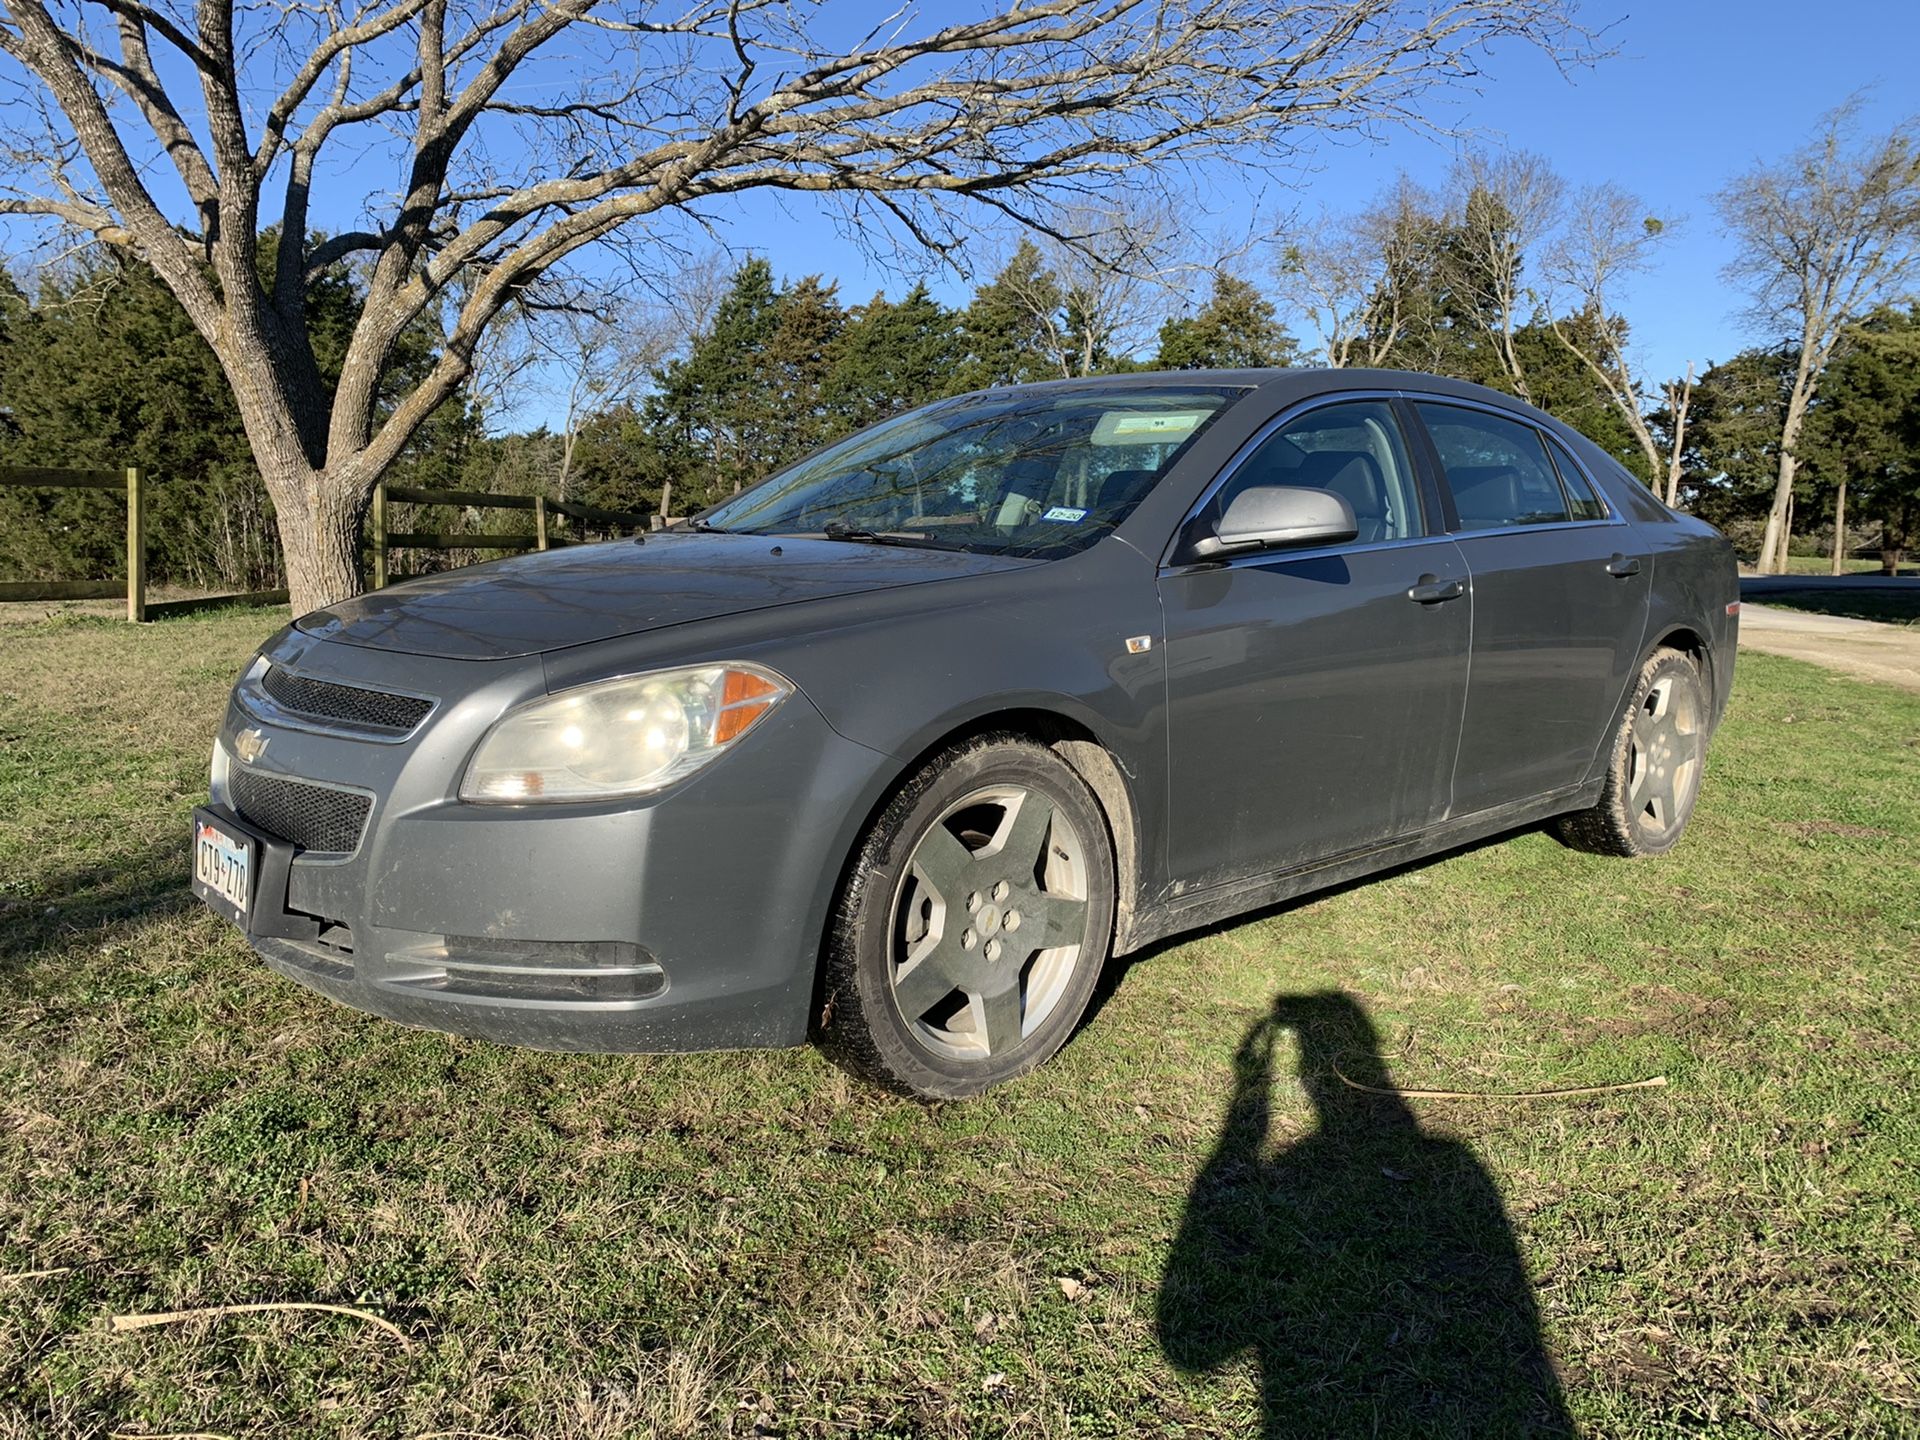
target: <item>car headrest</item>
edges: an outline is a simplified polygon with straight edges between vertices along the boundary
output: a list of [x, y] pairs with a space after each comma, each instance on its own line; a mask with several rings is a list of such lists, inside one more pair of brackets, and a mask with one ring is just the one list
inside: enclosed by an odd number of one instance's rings
[[1521, 513], [1520, 476], [1512, 466], [1454, 467], [1447, 472], [1461, 522], [1465, 526], [1509, 524]]
[[1157, 472], [1152, 470], [1136, 470], [1117, 470], [1103, 478], [1096, 493], [1093, 509], [1109, 512], [1137, 503], [1153, 485]]
[[1383, 478], [1378, 464], [1373, 456], [1363, 451], [1324, 451], [1310, 453], [1295, 484], [1330, 490], [1346, 499], [1359, 520], [1379, 520], [1385, 516], [1388, 508]]

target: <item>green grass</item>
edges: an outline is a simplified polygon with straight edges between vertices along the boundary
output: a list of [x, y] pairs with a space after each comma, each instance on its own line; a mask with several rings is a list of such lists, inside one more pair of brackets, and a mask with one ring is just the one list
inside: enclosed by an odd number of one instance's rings
[[[336, 1008], [276, 978], [183, 893], [183, 834], [228, 682], [273, 618], [233, 612], [143, 628], [78, 619], [8, 625], [0, 642], [0, 1437], [208, 1434], [291, 1437], [752, 1435], [1095, 1436], [1476, 1435], [1552, 1430], [1556, 1406], [1598, 1435], [1861, 1436], [1920, 1433], [1920, 1051], [1919, 699], [1768, 657], [1745, 657], [1692, 832], [1673, 856], [1638, 865], [1578, 855], [1533, 832], [1166, 947], [1122, 971], [1081, 1035], [1043, 1071], [977, 1102], [925, 1108], [860, 1089], [812, 1051], [662, 1058], [547, 1056], [400, 1028]], [[1334, 1061], [1351, 1077], [1458, 1090], [1527, 1090], [1668, 1076], [1668, 1088], [1537, 1102], [1371, 1099], [1332, 1079]], [[268, 1300], [365, 1306], [402, 1327], [411, 1346], [350, 1317], [280, 1312], [114, 1333], [112, 1315]]]
[[1831, 615], [1909, 626], [1920, 624], [1920, 586], [1890, 590], [1832, 589], [1810, 586], [1805, 589], [1773, 591], [1755, 597], [1754, 603]]
[[[1788, 555], [1786, 563], [1786, 574], [1828, 576], [1831, 572], [1831, 556], [1823, 554], [1817, 555]], [[1876, 558], [1850, 558], [1843, 561], [1843, 572], [1850, 574], [1877, 574], [1882, 572], [1882, 562]], [[1901, 567], [1901, 574], [1913, 574], [1913, 565], [1909, 563]], [[1746, 563], [1751, 563], [1753, 557], [1745, 556]]]

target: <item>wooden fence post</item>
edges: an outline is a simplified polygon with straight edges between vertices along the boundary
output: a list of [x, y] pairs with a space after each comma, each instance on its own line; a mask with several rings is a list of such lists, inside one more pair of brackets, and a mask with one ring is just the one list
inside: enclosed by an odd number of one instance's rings
[[128, 467], [125, 473], [127, 504], [126, 554], [127, 590], [127, 617], [130, 623], [143, 623], [146, 618], [146, 563], [144, 537], [145, 530], [142, 487], [142, 470], [138, 467]]
[[548, 540], [546, 498], [542, 495], [535, 495], [534, 500], [534, 510], [537, 545], [537, 550], [544, 551], [548, 548]]
[[385, 482], [379, 480], [373, 490], [371, 517], [373, 560], [373, 589], [386, 588], [388, 581], [387, 517], [386, 512], [387, 492]]

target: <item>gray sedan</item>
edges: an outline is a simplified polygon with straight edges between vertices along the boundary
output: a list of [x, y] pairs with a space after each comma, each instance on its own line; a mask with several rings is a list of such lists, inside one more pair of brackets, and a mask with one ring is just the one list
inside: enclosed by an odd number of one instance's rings
[[967, 1096], [1032, 1068], [1069, 1038], [1109, 956], [1482, 837], [1549, 820], [1570, 844], [1629, 857], [1666, 851], [1685, 828], [1732, 677], [1738, 597], [1731, 549], [1711, 527], [1668, 509], [1606, 454], [1551, 417], [1478, 387], [1390, 371], [1151, 374], [993, 390], [926, 406], [809, 457], [678, 530], [513, 559], [411, 582], [309, 614], [268, 641], [240, 678], [214, 751], [211, 802], [194, 815], [193, 885], [277, 971], [334, 999], [401, 1021], [543, 1048], [641, 1052], [822, 1042], [861, 1074], [918, 1096]]

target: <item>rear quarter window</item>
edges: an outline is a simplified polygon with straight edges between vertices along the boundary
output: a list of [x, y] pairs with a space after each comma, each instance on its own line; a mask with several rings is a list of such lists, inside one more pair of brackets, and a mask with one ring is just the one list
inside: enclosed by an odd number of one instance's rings
[[1608, 517], [1608, 509], [1564, 445], [1548, 432], [1546, 436], [1549, 450], [1559, 470], [1561, 480], [1566, 491], [1571, 515], [1575, 520], [1602, 520]]

